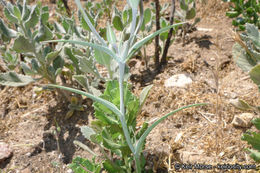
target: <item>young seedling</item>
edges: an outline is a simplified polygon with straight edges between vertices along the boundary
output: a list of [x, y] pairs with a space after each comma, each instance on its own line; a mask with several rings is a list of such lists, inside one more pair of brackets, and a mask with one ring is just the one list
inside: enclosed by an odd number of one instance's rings
[[[136, 109], [140, 105], [138, 103], [127, 88], [128, 85], [124, 83], [125, 68], [128, 60], [146, 43], [157, 35], [166, 31], [173, 27], [183, 24], [183, 23], [168, 26], [136, 42], [136, 36], [143, 22], [143, 2], [139, 0], [127, 0], [128, 4], [131, 8], [132, 19], [130, 24], [123, 28], [121, 19], [113, 22], [113, 26], [117, 26], [117, 29], [122, 29], [121, 40], [118, 40], [112, 27], [108, 24], [107, 42], [99, 35], [80, 3], [80, 0], [75, 0], [76, 3], [82, 15], [93, 35], [96, 39], [96, 43], [92, 43], [84, 41], [70, 40], [62, 40], [50, 41], [53, 42], [61, 42], [80, 45], [92, 48], [101, 52], [106, 55], [105, 62], [112, 59], [118, 65], [119, 69], [118, 81], [107, 83], [107, 89], [102, 97], [98, 97], [80, 90], [62, 86], [54, 85], [48, 85], [48, 87], [55, 87], [83, 95], [97, 102], [94, 106], [96, 107], [96, 116], [98, 116], [98, 124], [102, 118], [102, 123], [108, 121], [107, 125], [111, 125], [113, 124], [117, 125], [115, 129], [111, 129], [106, 132], [99, 128], [104, 126], [96, 124], [96, 129], [87, 128], [89, 129], [88, 135], [90, 140], [100, 144], [101, 140], [105, 146], [102, 146], [109, 149], [119, 157], [128, 156], [130, 153], [133, 158], [123, 158], [127, 162], [115, 164], [112, 159], [108, 158], [108, 162], [103, 162], [103, 167], [110, 172], [117, 171], [121, 172], [121, 168], [127, 169], [129, 171], [133, 173], [132, 166], [136, 167], [134, 171], [140, 173], [143, 169], [142, 152], [145, 140], [149, 133], [161, 122], [171, 115], [183, 109], [195, 106], [204, 105], [206, 104], [194, 104], [177, 109], [160, 118], [150, 126], [146, 123], [143, 126], [141, 134], [135, 133], [136, 127], [135, 122], [135, 118], [138, 112]], [[151, 86], [146, 89], [144, 96], [141, 100], [142, 106]], [[113, 135], [112, 130], [119, 132], [115, 135]], [[137, 106], [131, 106], [130, 103], [137, 104]], [[120, 141], [116, 140], [112, 140], [116, 138], [122, 139]], [[93, 139], [92, 135], [98, 135]], [[101, 133], [102, 137], [97, 136]], [[137, 19], [139, 15], [139, 21]], [[139, 8], [139, 14], [138, 11], [138, 6]], [[123, 167], [118, 167], [118, 165]]]

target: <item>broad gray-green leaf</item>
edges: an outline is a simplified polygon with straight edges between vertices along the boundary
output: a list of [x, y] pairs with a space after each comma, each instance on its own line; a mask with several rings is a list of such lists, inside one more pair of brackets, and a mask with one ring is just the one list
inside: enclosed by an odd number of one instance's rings
[[149, 134], [157, 125], [168, 117], [175, 114], [176, 113], [184, 109], [196, 106], [200, 106], [207, 105], [206, 103], [202, 103], [198, 104], [193, 104], [179, 108], [165, 115], [159, 119], [150, 126], [147, 129], [140, 138], [136, 144], [135, 149], [136, 153], [134, 154], [139, 154], [141, 151], [141, 149], [146, 138]]
[[39, 30], [37, 35], [36, 36], [35, 40], [39, 42], [42, 41], [51, 40], [53, 37], [53, 35], [50, 29], [41, 22]]
[[88, 91], [89, 90], [88, 81], [87, 77], [84, 75], [73, 75], [73, 78], [83, 87]]
[[253, 40], [254, 43], [257, 44], [257, 45], [260, 49], [260, 36], [258, 28], [254, 25], [249, 23], [247, 23], [246, 26], [246, 30], [248, 35], [251, 40]]
[[17, 24], [18, 24], [18, 19], [6, 8], [5, 7], [4, 12], [5, 16], [9, 21], [10, 22]]
[[[89, 26], [88, 25], [88, 24], [82, 16], [81, 20], [81, 24], [84, 29], [91, 32], [91, 30]], [[88, 17], [92, 25], [94, 26], [95, 22], [93, 18], [86, 12], [86, 14]]]
[[36, 7], [38, 6], [33, 6], [31, 10], [31, 12], [29, 18], [25, 21], [25, 25], [26, 29], [34, 28], [39, 21], [39, 18], [37, 12], [36, 13], [37, 8]]
[[168, 30], [171, 28], [181, 25], [187, 22], [182, 22], [184, 23], [180, 23], [168, 26], [157, 31], [151, 34], [137, 42], [132, 46], [129, 52], [129, 54], [126, 60], [124, 61], [126, 61], [133, 56], [135, 52], [136, 52], [145, 44], [159, 34]]
[[152, 13], [150, 8], [147, 8], [144, 12], [144, 22], [143, 20], [144, 24], [146, 24], [150, 22], [152, 17]]
[[96, 60], [98, 63], [107, 67], [110, 66], [111, 58], [109, 55], [99, 50], [95, 49], [94, 52], [95, 50], [94, 54], [95, 52], [94, 56]]
[[114, 15], [112, 22], [115, 29], [119, 31], [123, 31], [124, 27], [122, 21], [120, 17], [116, 15], [115, 17]]
[[[93, 155], [96, 156], [98, 155], [92, 151], [88, 146], [84, 144], [79, 141], [76, 140], [72, 142], [76, 145], [77, 145], [83, 149], [87, 151]], [[97, 173], [97, 172], [96, 171], [96, 173]]]
[[251, 69], [251, 72], [250, 70], [249, 74], [251, 78], [254, 82], [255, 83], [258, 85], [260, 85], [260, 64], [257, 65]]
[[153, 85], [149, 85], [145, 87], [142, 91], [140, 95], [140, 108], [141, 110], [147, 98], [151, 88], [153, 87]]
[[187, 11], [188, 9], [188, 4], [186, 4], [186, 0], [180, 0], [180, 6], [182, 10]]
[[58, 22], [54, 22], [54, 26], [56, 31], [62, 34], [65, 34], [66, 32], [65, 30]]
[[106, 32], [107, 39], [111, 45], [115, 44], [116, 42], [116, 36], [113, 30], [109, 24], [108, 24]]
[[105, 106], [113, 112], [120, 117], [121, 117], [122, 114], [121, 113], [119, 109], [112, 103], [106, 100], [99, 97], [97, 97], [91, 94], [84, 92], [83, 91], [71, 88], [57, 85], [50, 84], [46, 86], [51, 87], [57, 88], [64, 89], [68, 91], [76, 93], [87, 97], [104, 105]]
[[55, 51], [54, 51], [47, 54], [46, 58], [47, 62], [47, 66], [48, 65], [51, 63], [52, 63], [53, 60], [58, 57], [58, 56], [62, 49], [60, 49]]
[[21, 67], [26, 75], [35, 75], [35, 73], [28, 65], [23, 62], [21, 62]]
[[106, 53], [116, 60], [118, 62], [120, 62], [120, 60], [114, 52], [107, 48], [107, 47], [96, 44], [95, 44], [88, 42], [79, 41], [69, 40], [52, 40], [50, 41], [45, 41], [48, 42], [63, 42], [73, 44], [80, 44], [78, 45], [93, 47], [91, 48], [97, 49]]
[[9, 72], [5, 73], [1, 73], [0, 76], [0, 84], [2, 85], [18, 87], [19, 86], [24, 86], [29, 84], [30, 83], [35, 81], [34, 79], [29, 76], [26, 76], [18, 74], [14, 72]]
[[17, 6], [13, 6], [13, 14], [18, 18], [16, 19], [21, 20], [21, 13]]
[[80, 2], [80, 0], [75, 0], [75, 2], [77, 6], [82, 14], [83, 17], [87, 23], [92, 32], [94, 33], [97, 38], [102, 44], [104, 46], [106, 46], [106, 44], [104, 40], [98, 33], [92, 24], [90, 20], [84, 10]]
[[260, 162], [260, 152], [256, 150], [251, 149], [247, 149], [250, 153], [250, 157], [254, 159], [256, 162]]
[[247, 55], [246, 51], [238, 44], [237, 43], [233, 45], [232, 52], [234, 60], [237, 64], [242, 70], [247, 72], [251, 70], [256, 64], [255, 65], [255, 60], [249, 58], [251, 58], [251, 57]]
[[23, 36], [20, 36], [16, 39], [15, 39], [13, 47], [13, 51], [14, 50], [18, 53], [25, 53], [34, 52], [35, 49], [34, 44], [31, 43], [28, 39]]
[[90, 73], [94, 75], [98, 78], [100, 78], [99, 73], [98, 73], [96, 68], [94, 64], [92, 59], [90, 58], [84, 57], [80, 57], [76, 55], [76, 56], [79, 61], [79, 67], [82, 72], [86, 73]]
[[17, 36], [17, 32], [7, 27], [4, 23], [2, 19], [0, 19], [0, 34], [2, 34], [6, 36], [8, 38], [15, 38]]
[[91, 128], [87, 126], [83, 126], [79, 129], [81, 129], [81, 133], [82, 133], [84, 137], [91, 141], [91, 136], [96, 134], [96, 132]]
[[235, 107], [242, 110], [248, 110], [246, 111], [251, 110], [252, 110], [252, 108], [248, 103], [243, 100], [239, 99], [233, 99], [235, 100], [231, 100], [230, 103], [231, 104]]
[[196, 12], [195, 8], [191, 8], [190, 11], [189, 9], [186, 15], [186, 19], [188, 20], [192, 19], [196, 16]]

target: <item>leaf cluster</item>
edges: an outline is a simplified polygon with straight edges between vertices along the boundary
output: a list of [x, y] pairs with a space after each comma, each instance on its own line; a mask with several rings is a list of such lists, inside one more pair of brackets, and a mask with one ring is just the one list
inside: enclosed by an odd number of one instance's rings
[[240, 0], [222, 0], [225, 2], [230, 2], [230, 4], [229, 11], [226, 12], [226, 16], [233, 19], [232, 24], [233, 26], [238, 27], [238, 29], [243, 31], [246, 29], [245, 25], [246, 23], [250, 23], [256, 25], [260, 30], [260, 20], [259, 16], [260, 12], [260, 2], [257, 0], [246, 0], [248, 1]]

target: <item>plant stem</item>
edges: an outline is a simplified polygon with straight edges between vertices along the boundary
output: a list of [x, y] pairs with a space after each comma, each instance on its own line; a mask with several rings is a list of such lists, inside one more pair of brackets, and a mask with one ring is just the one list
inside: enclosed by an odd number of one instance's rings
[[135, 150], [131, 141], [129, 132], [127, 126], [125, 118], [125, 114], [124, 99], [124, 88], [123, 84], [124, 80], [125, 64], [126, 63], [119, 62], [119, 81], [120, 97], [120, 110], [121, 114], [120, 119], [122, 126], [123, 130], [127, 143], [129, 147], [133, 154], [134, 152], [135, 154]]
[[[155, 69], [159, 69], [160, 63], [159, 64], [160, 52], [159, 40], [159, 36], [158, 34], [155, 38], [155, 58], [154, 56]], [[160, 5], [159, 0], [155, 0], [156, 12], [156, 31], [160, 30]]]
[[[170, 47], [171, 39], [171, 38], [173, 34], [173, 29], [172, 27], [169, 31], [167, 40], [166, 41], [165, 46], [163, 50], [163, 54], [161, 60], [161, 65], [163, 65], [167, 64], [167, 60], [166, 59], [169, 47]], [[170, 25], [172, 25], [174, 21], [175, 5], [175, 0], [172, 0], [172, 5], [171, 14], [170, 21]]]

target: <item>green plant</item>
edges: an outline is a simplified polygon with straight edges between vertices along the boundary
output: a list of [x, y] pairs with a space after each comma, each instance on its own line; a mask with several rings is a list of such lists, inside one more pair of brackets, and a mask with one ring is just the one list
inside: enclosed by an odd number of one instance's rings
[[[253, 158], [256, 162], [260, 162], [260, 133], [255, 132], [247, 131], [247, 133], [244, 133], [242, 137], [242, 140], [246, 141], [251, 145], [253, 149], [247, 149], [249, 148], [245, 149], [251, 153], [250, 155], [252, 159]], [[255, 118], [252, 122], [257, 129], [260, 130], [260, 120], [258, 117], [256, 120]]]
[[260, 84], [260, 33], [258, 29], [255, 25], [251, 24], [246, 24], [246, 32], [243, 33], [239, 35], [237, 34], [235, 38], [236, 43], [233, 47], [233, 56], [235, 61], [240, 68], [244, 71], [249, 72], [250, 77], [253, 81], [253, 82], [259, 86]]
[[[233, 55], [234, 60], [239, 67], [244, 71], [249, 73], [249, 75], [253, 82], [259, 86], [259, 92], [260, 90], [260, 34], [258, 28], [252, 24], [247, 24], [245, 25], [246, 29], [246, 32], [240, 34], [236, 34], [234, 38], [236, 42], [233, 47], [232, 53]], [[250, 105], [242, 99], [238, 99], [231, 102], [232, 105], [239, 109], [244, 110], [251, 110], [260, 111], [260, 107], [258, 106], [254, 106]]]
[[[255, 25], [247, 23], [245, 26], [246, 32], [240, 34], [236, 34], [235, 40], [236, 42], [234, 46], [233, 47], [233, 55], [234, 59], [237, 64], [243, 71], [248, 72], [253, 82], [259, 86], [259, 92], [260, 90], [260, 33], [258, 29]], [[246, 149], [251, 153], [250, 155], [255, 161], [259, 162], [260, 160], [260, 133], [252, 132], [249, 131], [243, 135], [242, 140], [244, 140], [248, 142], [248, 144], [252, 145], [253, 149]], [[260, 106], [252, 106], [250, 105], [246, 102], [240, 99], [237, 100], [232, 102], [231, 104], [238, 108], [242, 110], [252, 110], [260, 112]], [[252, 121], [255, 126], [259, 131], [260, 129], [260, 119], [258, 118]]]
[[194, 21], [190, 24], [186, 24], [188, 23], [182, 25], [182, 32], [183, 44], [185, 41], [185, 37], [186, 33], [190, 30], [199, 22], [200, 22], [200, 18], [196, 18], [196, 4], [195, 0], [180, 0], [180, 10], [177, 10], [176, 12], [177, 16], [177, 20], [179, 20], [179, 22], [183, 22], [185, 21], [192, 20]]
[[[175, 0], [172, 0], [171, 6], [171, 10], [170, 21], [166, 20], [166, 11], [169, 6], [167, 3], [162, 6], [160, 4], [158, 0], [154, 2], [156, 3], [152, 3], [153, 11], [154, 15], [153, 15], [156, 22], [156, 30], [166, 27], [173, 24], [174, 22], [177, 23], [184, 23], [181, 25], [179, 25], [174, 28], [172, 28], [168, 31], [162, 33], [158, 36], [155, 39], [155, 65], [157, 69], [160, 69], [162, 64], [163, 65], [167, 64], [167, 58], [168, 50], [170, 46], [173, 42], [172, 36], [175, 36], [179, 28], [183, 29], [182, 30], [182, 35], [183, 41], [183, 45], [185, 41], [185, 36], [187, 32], [197, 24], [200, 20], [199, 18], [195, 18], [196, 16], [196, 2], [193, 0], [180, 0], [180, 10], [176, 10]], [[191, 24], [187, 23], [187, 21], [191, 20], [194, 19], [193, 23]], [[160, 59], [160, 55], [161, 53], [161, 57]]]
[[255, 24], [259, 29], [260, 27], [260, 20], [259, 16], [260, 10], [260, 4], [258, 0], [250, 0], [246, 1], [242, 0], [222, 0], [225, 2], [229, 2], [230, 4], [229, 11], [225, 13], [229, 18], [233, 18], [232, 25], [236, 27], [238, 27], [238, 29], [243, 31], [247, 28], [245, 28], [245, 24], [248, 23]]
[[[124, 26], [121, 20], [112, 21], [114, 27], [119, 30], [122, 30], [121, 36], [121, 40], [118, 40], [110, 24], [108, 24], [107, 37], [108, 42], [105, 41], [98, 33], [81, 5], [79, 0], [75, 0], [76, 3], [82, 15], [96, 40], [96, 44], [84, 41], [68, 40], [47, 41], [50, 42], [61, 42], [80, 45], [87, 46], [99, 51], [105, 55], [104, 63], [113, 59], [115, 63], [117, 63], [119, 69], [118, 84], [115, 82], [109, 82], [107, 85], [108, 88], [102, 97], [98, 97], [83, 91], [67, 87], [49, 84], [48, 87], [54, 87], [67, 90], [87, 97], [99, 103], [94, 103], [97, 118], [95, 130], [88, 128], [88, 129], [96, 138], [91, 135], [87, 137], [96, 143], [104, 145], [119, 157], [131, 155], [133, 157], [124, 158], [125, 163], [120, 162], [114, 163], [114, 158], [108, 160], [103, 166], [107, 171], [112, 172], [123, 169], [131, 172], [135, 171], [139, 173], [143, 170], [142, 151], [146, 137], [157, 125], [171, 115], [183, 109], [206, 104], [194, 104], [177, 109], [160, 118], [151, 125], [143, 124], [142, 128], [144, 129], [141, 134], [135, 133], [135, 118], [138, 111], [138, 102], [132, 94], [128, 91], [124, 82], [125, 69], [127, 61], [146, 43], [157, 35], [183, 23], [168, 26], [136, 42], [136, 36], [143, 22], [143, 6], [142, 1], [136, 0], [127, 0], [128, 4], [131, 8], [132, 21]], [[102, 130], [111, 125], [116, 125], [107, 132]], [[145, 97], [140, 99], [142, 104], [148, 92], [146, 91]], [[137, 21], [138, 12], [138, 6], [140, 10], [139, 19]], [[99, 124], [105, 123], [105, 127]], [[135, 170], [131, 168], [135, 166]], [[116, 93], [111, 95], [111, 92]], [[101, 132], [102, 137], [99, 136]], [[150, 86], [147, 90], [151, 88]]]
[[[15, 6], [8, 2], [4, 9], [4, 13], [9, 22], [16, 25], [16, 30], [11, 29], [6, 25], [2, 19], [0, 19], [0, 35], [1, 39], [5, 42], [5, 46], [1, 50], [3, 58], [9, 69], [7, 70], [14, 70], [18, 65], [22, 68], [24, 73], [31, 76], [35, 75], [39, 75], [43, 78], [45, 78], [52, 83], [56, 83], [56, 78], [59, 73], [60, 69], [62, 65], [62, 59], [63, 58], [59, 57], [60, 49], [53, 52], [50, 46], [44, 46], [42, 42], [53, 38], [53, 34], [48, 26], [49, 11], [47, 6], [43, 7], [39, 4], [32, 7], [28, 7], [25, 0], [22, 5], [18, 3]], [[1, 84], [16, 86], [20, 86], [28, 84], [28, 82], [22, 83], [24, 76], [15, 74], [15, 76], [19, 78], [7, 78], [12, 81], [4, 81], [2, 80]], [[14, 72], [9, 72], [6, 74], [1, 74], [1, 76], [13, 76]], [[31, 78], [30, 82], [36, 81]], [[20, 61], [18, 57], [22, 58]], [[28, 79], [30, 77], [25, 77]]]

